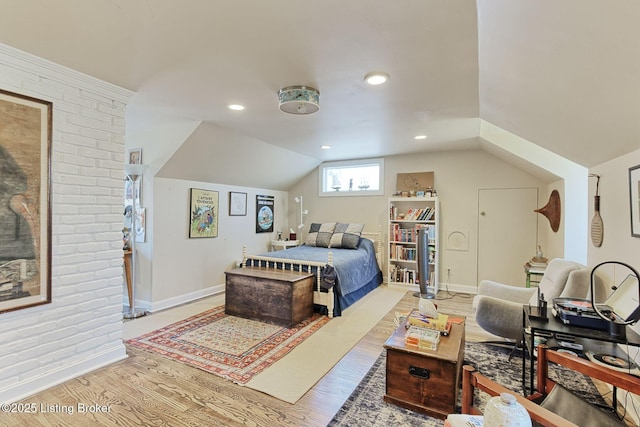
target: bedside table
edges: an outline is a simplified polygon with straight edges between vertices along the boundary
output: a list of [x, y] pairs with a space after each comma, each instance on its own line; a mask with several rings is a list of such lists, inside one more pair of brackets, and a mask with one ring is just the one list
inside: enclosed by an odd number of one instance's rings
[[295, 247], [299, 245], [299, 240], [272, 240], [271, 242], [272, 250], [274, 251], [287, 249], [291, 247]]

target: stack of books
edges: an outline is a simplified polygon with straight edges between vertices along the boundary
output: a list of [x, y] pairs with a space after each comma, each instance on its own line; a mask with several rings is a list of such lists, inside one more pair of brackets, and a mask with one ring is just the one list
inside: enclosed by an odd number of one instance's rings
[[436, 350], [440, 339], [440, 332], [435, 330], [417, 326], [410, 326], [405, 335], [405, 345], [416, 347], [422, 350]]
[[547, 267], [548, 263], [548, 259], [543, 257], [541, 257], [535, 256], [537, 257], [534, 257], [530, 260], [524, 266], [526, 270], [539, 270], [544, 271]]
[[438, 318], [431, 318], [421, 315], [418, 310], [413, 310], [409, 315], [407, 319], [407, 324], [411, 326], [415, 326], [433, 330], [437, 331], [445, 336], [449, 335], [451, 328], [451, 324], [449, 321], [449, 316], [442, 313], [438, 313]]

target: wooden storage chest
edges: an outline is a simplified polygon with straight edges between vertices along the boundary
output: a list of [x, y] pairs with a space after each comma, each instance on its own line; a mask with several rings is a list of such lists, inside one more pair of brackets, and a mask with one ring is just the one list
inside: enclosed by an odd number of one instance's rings
[[437, 350], [421, 350], [416, 347], [406, 346], [404, 339], [406, 331], [405, 324], [400, 325], [383, 346], [387, 349], [386, 370], [386, 393], [383, 400], [411, 410], [427, 414], [444, 420], [448, 414], [456, 412], [457, 397], [460, 386], [461, 372], [464, 356], [465, 334], [465, 326], [464, 321], [459, 324], [453, 324], [449, 336], [441, 336]]
[[292, 326], [313, 315], [313, 289], [314, 277], [310, 273], [257, 268], [238, 268], [226, 273], [225, 313], [288, 327]]

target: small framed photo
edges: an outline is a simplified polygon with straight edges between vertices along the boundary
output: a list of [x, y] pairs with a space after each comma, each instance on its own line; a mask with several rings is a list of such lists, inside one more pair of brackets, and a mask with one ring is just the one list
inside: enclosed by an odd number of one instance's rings
[[629, 168], [629, 187], [630, 207], [631, 229], [631, 235], [634, 237], [640, 237], [640, 165], [638, 165], [633, 167]]
[[229, 216], [247, 216], [247, 193], [239, 192], [229, 192]]
[[142, 148], [133, 148], [135, 149], [130, 149], [128, 152], [128, 163], [131, 164], [142, 164]]

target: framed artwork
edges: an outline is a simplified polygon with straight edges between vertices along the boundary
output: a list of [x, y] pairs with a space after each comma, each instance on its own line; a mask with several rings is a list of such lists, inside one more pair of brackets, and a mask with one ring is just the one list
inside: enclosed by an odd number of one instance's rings
[[10, 311], [51, 302], [51, 193], [50, 189], [52, 116], [52, 103], [6, 91], [0, 90], [0, 166], [2, 174], [0, 189], [0, 241], [0, 312]]
[[201, 238], [218, 237], [218, 232], [219, 200], [217, 191], [204, 190], [192, 188], [190, 191], [190, 213], [189, 238]]
[[142, 148], [133, 148], [135, 149], [130, 149], [128, 152], [128, 163], [131, 164], [142, 164]]
[[274, 218], [274, 196], [262, 195], [256, 195], [256, 233], [273, 232]]
[[137, 213], [136, 218], [136, 230], [135, 234], [136, 242], [144, 243], [146, 240], [146, 208], [137, 207], [136, 209]]
[[640, 165], [638, 165], [633, 167], [629, 168], [629, 185], [630, 207], [631, 229], [631, 235], [634, 237], [640, 237]]
[[237, 192], [229, 192], [229, 216], [247, 216], [247, 193]]

